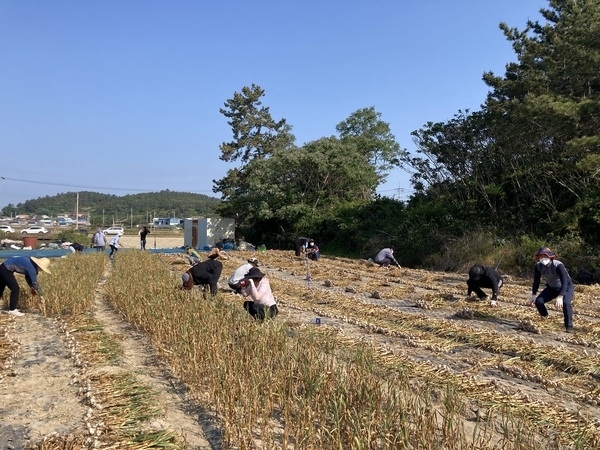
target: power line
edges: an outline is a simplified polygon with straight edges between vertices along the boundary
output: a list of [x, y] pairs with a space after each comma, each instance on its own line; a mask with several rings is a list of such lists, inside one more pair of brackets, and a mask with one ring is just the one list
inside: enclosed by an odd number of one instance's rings
[[[43, 181], [31, 180], [20, 179], [5, 177], [0, 177], [2, 180], [20, 182], [34, 184], [55, 186], [60, 187], [64, 187], [84, 189], [93, 189], [115, 191], [142, 192], [152, 191], [152, 189], [143, 189], [121, 188], [110, 187], [78, 185], [72, 184], [60, 183]], [[191, 193], [214, 192], [211, 190], [201, 190], [199, 191], [186, 191]]]

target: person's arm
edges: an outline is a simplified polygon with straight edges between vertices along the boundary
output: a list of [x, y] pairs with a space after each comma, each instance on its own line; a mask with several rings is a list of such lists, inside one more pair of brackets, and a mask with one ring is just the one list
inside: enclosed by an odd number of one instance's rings
[[259, 304], [270, 305], [274, 303], [274, 298], [270, 286], [270, 281], [266, 278], [262, 278], [257, 286], [251, 278], [250, 282], [251, 296], [255, 302]]
[[539, 287], [541, 279], [541, 274], [536, 264], [534, 275], [534, 279], [532, 287], [532, 295], [533, 295], [537, 294]]
[[37, 279], [37, 272], [34, 263], [28, 258], [24, 258], [22, 266], [26, 271], [26, 280], [28, 284], [36, 294], [42, 295], [41, 287]]
[[568, 285], [569, 277], [567, 272], [566, 269], [562, 263], [557, 265], [557, 269], [561, 283], [561, 289], [559, 294], [560, 296], [564, 296], [566, 292]]
[[497, 271], [490, 268], [490, 272], [488, 276], [489, 280], [490, 278], [490, 283], [492, 287], [492, 300], [497, 300], [498, 295], [499, 291], [499, 282], [501, 278], [498, 272]]

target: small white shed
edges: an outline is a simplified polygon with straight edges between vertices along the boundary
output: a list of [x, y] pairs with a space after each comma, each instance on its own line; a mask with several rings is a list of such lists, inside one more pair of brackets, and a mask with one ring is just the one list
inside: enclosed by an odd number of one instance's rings
[[207, 247], [213, 247], [215, 244], [223, 239], [235, 239], [235, 220], [226, 218], [186, 218], [184, 221], [184, 246], [200, 249]]

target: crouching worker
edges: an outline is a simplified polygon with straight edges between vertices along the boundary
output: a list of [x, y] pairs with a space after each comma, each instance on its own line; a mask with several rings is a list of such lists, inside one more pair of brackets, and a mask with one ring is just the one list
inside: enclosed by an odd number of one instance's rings
[[244, 308], [251, 316], [258, 320], [263, 321], [266, 317], [271, 318], [277, 316], [278, 310], [274, 296], [272, 292], [268, 278], [256, 267], [252, 267], [241, 282], [242, 286], [241, 294], [245, 297], [249, 297], [252, 301], [244, 301]]
[[[554, 300], [555, 309], [563, 311], [565, 330], [568, 333], [573, 333], [573, 313], [572, 302], [574, 295], [574, 285], [571, 278], [562, 262], [555, 259], [555, 255], [548, 247], [541, 247], [535, 255], [536, 261], [530, 306], [535, 306], [542, 317], [548, 317], [548, 312], [544, 303]], [[540, 294], [537, 294], [541, 281], [542, 276], [545, 280], [546, 286]]]
[[217, 296], [217, 291], [218, 283], [223, 267], [222, 263], [216, 259], [220, 256], [220, 252], [218, 248], [214, 248], [209, 252], [207, 261], [199, 262], [182, 275], [182, 289], [191, 290], [195, 284], [196, 285], [208, 286], [212, 296]]
[[47, 258], [41, 258], [21, 256], [14, 256], [6, 259], [0, 266], [0, 298], [3, 294], [6, 286], [11, 290], [8, 314], [16, 316], [23, 316], [24, 314], [17, 309], [19, 297], [20, 289], [18, 282], [15, 277], [15, 273], [24, 274], [27, 283], [31, 289], [31, 294], [35, 295], [37, 294], [42, 295], [41, 288], [38, 283], [37, 276], [39, 269], [49, 274], [50, 260]]
[[242, 287], [241, 282], [248, 272], [254, 267], [258, 267], [259, 263], [258, 259], [254, 258], [249, 258], [246, 263], [236, 269], [233, 273], [228, 280], [228, 284], [231, 289], [235, 291], [236, 294], [241, 294]]
[[395, 259], [394, 254], [394, 250], [393, 246], [388, 248], [384, 248], [380, 250], [374, 258], [373, 262], [377, 264], [381, 267], [388, 267], [392, 264], [399, 268], [401, 267], [397, 260]]
[[469, 278], [467, 282], [468, 289], [467, 296], [471, 296], [471, 292], [475, 292], [479, 300], [487, 300], [488, 296], [481, 288], [487, 288], [492, 289], [492, 297], [490, 302], [490, 306], [496, 307], [497, 304], [499, 289], [503, 284], [503, 280], [500, 274], [492, 267], [487, 267], [480, 264], [476, 264], [471, 267], [469, 271]]
[[306, 249], [306, 255], [309, 259], [317, 261], [320, 257], [320, 252], [319, 248], [315, 243], [313, 240], [310, 240]]

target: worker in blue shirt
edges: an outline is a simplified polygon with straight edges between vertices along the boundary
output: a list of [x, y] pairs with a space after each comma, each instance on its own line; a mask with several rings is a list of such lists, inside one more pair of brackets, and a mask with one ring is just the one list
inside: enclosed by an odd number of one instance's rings
[[41, 258], [22, 256], [15, 256], [6, 259], [0, 266], [0, 297], [2, 297], [5, 287], [9, 288], [11, 292], [8, 313], [15, 316], [25, 315], [17, 309], [19, 297], [20, 289], [14, 273], [25, 274], [26, 281], [30, 288], [33, 295], [37, 294], [42, 295], [41, 288], [38, 283], [37, 276], [40, 269], [49, 274], [51, 273], [49, 269], [50, 261], [48, 258]]

